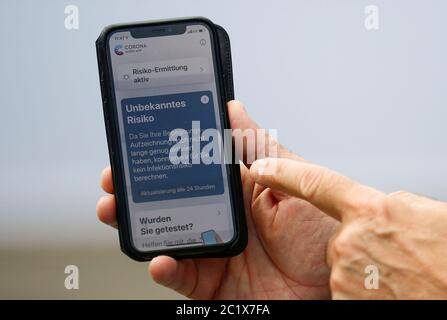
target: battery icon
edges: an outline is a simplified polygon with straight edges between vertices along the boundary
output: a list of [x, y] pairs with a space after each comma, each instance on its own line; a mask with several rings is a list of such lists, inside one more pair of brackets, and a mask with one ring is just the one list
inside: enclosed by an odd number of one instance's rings
[[203, 29], [199, 29], [199, 32], [203, 32]]

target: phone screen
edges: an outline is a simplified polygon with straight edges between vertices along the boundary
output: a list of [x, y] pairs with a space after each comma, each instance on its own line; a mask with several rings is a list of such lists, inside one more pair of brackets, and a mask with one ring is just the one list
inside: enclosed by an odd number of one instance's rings
[[[144, 27], [115, 31], [108, 37], [108, 47], [112, 71], [115, 100], [126, 184], [127, 202], [133, 245], [138, 251], [151, 251], [173, 249], [182, 247], [216, 245], [232, 241], [234, 236], [234, 220], [230, 196], [228, 170], [224, 164], [202, 161], [207, 157], [213, 156], [212, 152], [187, 152], [179, 147], [180, 140], [184, 148], [189, 143], [190, 150], [197, 146], [203, 151], [213, 138], [202, 136], [207, 129], [222, 131], [221, 109], [213, 42], [212, 33], [206, 24], [191, 24]], [[173, 161], [173, 155], [179, 156], [180, 164]]]

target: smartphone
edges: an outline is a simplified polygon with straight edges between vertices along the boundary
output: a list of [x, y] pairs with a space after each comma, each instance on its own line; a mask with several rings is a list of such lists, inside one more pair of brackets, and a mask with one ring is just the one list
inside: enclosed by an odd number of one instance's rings
[[223, 149], [232, 148], [231, 139], [222, 139], [230, 128], [226, 105], [233, 97], [230, 48], [228, 36], [224, 29], [205, 18], [192, 18], [114, 25], [105, 28], [96, 42], [105, 124], [116, 199], [117, 215], [121, 249], [128, 256], [139, 261], [149, 260], [158, 255], [167, 255], [178, 258], [221, 257], [236, 255], [246, 247], [247, 234], [241, 184], [239, 164], [232, 161], [222, 161]]

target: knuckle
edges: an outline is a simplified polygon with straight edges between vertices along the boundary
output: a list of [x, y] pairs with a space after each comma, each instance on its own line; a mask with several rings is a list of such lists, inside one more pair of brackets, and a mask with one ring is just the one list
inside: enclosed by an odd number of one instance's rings
[[344, 256], [351, 250], [350, 246], [351, 246], [350, 240], [351, 242], [350, 236], [346, 236], [346, 234], [342, 233], [335, 239], [332, 245], [332, 248], [333, 256]]
[[347, 258], [353, 255], [360, 242], [360, 236], [362, 232], [361, 227], [352, 224], [349, 226], [344, 228], [334, 240], [332, 244], [332, 255], [338, 257], [343, 258]]
[[315, 167], [309, 167], [304, 170], [300, 175], [299, 184], [299, 188], [303, 196], [308, 199], [312, 199], [317, 193], [321, 185], [322, 181], [328, 170], [327, 168], [323, 168], [319, 169]]
[[343, 291], [346, 282], [345, 281], [345, 277], [344, 273], [342, 269], [338, 267], [334, 267], [331, 272], [329, 280], [329, 285], [331, 290], [333, 294], [337, 292]]

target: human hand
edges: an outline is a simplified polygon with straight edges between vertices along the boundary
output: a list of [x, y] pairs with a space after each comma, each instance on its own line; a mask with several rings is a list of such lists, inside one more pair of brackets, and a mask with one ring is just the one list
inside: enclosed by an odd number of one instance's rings
[[[373, 298], [386, 299], [420, 299], [447, 298], [447, 203], [437, 201], [406, 192], [398, 192], [387, 195], [379, 191], [357, 183], [339, 174], [322, 167], [300, 161], [285, 159], [265, 159], [254, 162], [249, 171], [256, 183], [302, 199], [312, 204], [330, 216], [343, 222], [340, 229], [330, 242], [327, 253], [328, 261], [331, 266], [330, 285], [332, 297], [338, 299], [369, 299]], [[374, 283], [365, 284], [365, 280], [375, 280], [367, 276], [378, 270], [378, 288], [374, 289]], [[268, 168], [272, 175], [262, 175], [258, 173]]]
[[[247, 217], [248, 233], [248, 245], [242, 254], [231, 258], [195, 259], [175, 260], [166, 256], [157, 257], [150, 262], [149, 272], [155, 281], [191, 298], [204, 299], [320, 299], [330, 297], [328, 284], [329, 270], [325, 261], [326, 248], [329, 239], [334, 233], [338, 224], [334, 219], [328, 216], [309, 203], [297, 198], [255, 184], [247, 168], [241, 164], [244, 203]], [[102, 175], [101, 186], [109, 194], [98, 201], [97, 212], [99, 220], [116, 228], [116, 211], [112, 179], [110, 168], [106, 168]], [[232, 129], [258, 129], [257, 125], [251, 120], [240, 103], [233, 100], [228, 107]], [[280, 145], [277, 151], [279, 157], [300, 160]]]

